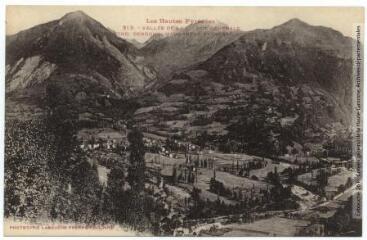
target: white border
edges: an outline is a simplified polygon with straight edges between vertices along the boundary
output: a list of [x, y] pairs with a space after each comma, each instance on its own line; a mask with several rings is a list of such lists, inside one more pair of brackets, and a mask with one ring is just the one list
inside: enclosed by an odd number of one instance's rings
[[[4, 131], [5, 97], [5, 11], [5, 6], [8, 5], [151, 5], [162, 6], [166, 5], [171, 6], [231, 6], [360, 6], [367, 7], [367, 1], [363, 0], [305, 0], [301, 1], [289, 0], [275, 0], [277, 1], [265, 0], [260, 1], [252, 0], [246, 0], [246, 2], [239, 0], [172, 0], [174, 1], [162, 0], [159, 1], [155, 0], [100, 0], [49, 0], [45, 1], [39, 0], [6, 0], [0, 2], [0, 42], [1, 48], [0, 69], [1, 79], [0, 96], [2, 96], [0, 100], [0, 107], [1, 111], [0, 116], [0, 155], [1, 159], [0, 170], [0, 222], [1, 226], [0, 231], [0, 239], [3, 235], [3, 214], [4, 166]], [[367, 223], [365, 218], [366, 214], [366, 197], [363, 195], [363, 237], [366, 236]], [[363, 136], [363, 161], [366, 155], [367, 140], [366, 133]], [[75, 237], [42, 237], [42, 239], [78, 239]], [[4, 239], [36, 239], [29, 237], [4, 237]], [[367, 116], [366, 98], [365, 96], [363, 109], [364, 113], [363, 118]], [[363, 164], [363, 172], [366, 172], [367, 168], [366, 164]], [[367, 93], [367, 84], [364, 84], [364, 93]], [[105, 237], [93, 237], [93, 239], [105, 239]], [[266, 239], [269, 237], [258, 237], [255, 239]], [[294, 239], [290, 237], [281, 237], [281, 239]], [[161, 239], [158, 237], [149, 237], [149, 239]], [[366, 69], [367, 61], [364, 61], [364, 69]], [[296, 239], [308, 239], [310, 238], [300, 237]], [[337, 239], [349, 239], [349, 237], [343, 237]], [[366, 56], [366, 46], [364, 49], [364, 56]], [[365, 23], [364, 32], [367, 33]], [[365, 183], [365, 176], [363, 179], [363, 186]], [[124, 239], [133, 239], [129, 237], [124, 237]], [[228, 238], [220, 237], [219, 239], [230, 239]], [[170, 236], [165, 239], [171, 239]], [[210, 239], [208, 238], [200, 238], [203, 239]], [[233, 239], [240, 239], [238, 238], [230, 238]], [[81, 239], [82, 237], [77, 238]]]
[[5, 0], [6, 5], [77, 5], [155, 5], [160, 6], [164, 5], [175, 6], [181, 6], [185, 5], [200, 6], [210, 5], [215, 6], [363, 6], [367, 5], [365, 1], [361, 0], [351, 0], [347, 1], [339, 0], [326, 0], [322, 1], [318, 0], [306, 0], [302, 1], [288, 0], [261, 0], [263, 1], [255, 0], [204, 0], [171, 0], [173, 1], [165, 0], [49, 0], [45, 1], [39, 0]]

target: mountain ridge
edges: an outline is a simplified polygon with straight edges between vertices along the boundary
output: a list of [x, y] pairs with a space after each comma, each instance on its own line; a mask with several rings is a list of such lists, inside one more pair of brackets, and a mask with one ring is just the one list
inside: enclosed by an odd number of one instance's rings
[[[333, 30], [324, 27], [312, 26], [299, 20], [292, 20], [268, 30], [261, 29], [245, 32], [237, 39], [222, 47], [205, 60], [201, 61], [175, 72], [170, 79], [158, 87], [157, 91], [150, 98], [156, 101], [143, 102], [135, 114], [140, 125], [151, 133], [163, 136], [171, 136], [186, 137], [194, 141], [202, 135], [212, 144], [226, 148], [227, 144], [238, 145], [241, 150], [259, 154], [256, 141], [269, 145], [290, 146], [293, 141], [309, 147], [316, 148], [337, 136], [346, 136], [349, 128], [351, 113], [352, 77], [351, 79], [352, 65], [351, 52], [352, 40]], [[335, 36], [336, 40], [332, 41], [328, 39]], [[255, 142], [250, 141], [257, 138]]]
[[[19, 33], [8, 38], [6, 59], [7, 69], [7, 90], [9, 93], [17, 89], [26, 91], [32, 86], [42, 84], [42, 81], [46, 81], [54, 75], [65, 75], [76, 74], [88, 76], [92, 76], [104, 90], [113, 93], [114, 96], [119, 97], [142, 90], [147, 82], [152, 81], [156, 78], [154, 71], [139, 62], [139, 50], [126, 40], [120, 38], [101, 24], [81, 11], [76, 12], [68, 13], [58, 20], [39, 25]], [[39, 68], [47, 64], [46, 68]], [[38, 72], [41, 74], [43, 79], [40, 78]]]
[[[7, 98], [15, 97], [22, 102], [45, 91], [38, 90], [53, 81], [66, 93], [62, 96], [70, 96], [71, 102], [79, 105], [83, 111], [90, 110], [92, 106], [101, 105], [100, 96], [110, 96], [102, 101], [102, 106], [110, 106], [114, 99], [133, 99], [139, 103], [134, 115], [138, 124], [146, 131], [167, 136], [178, 134], [192, 138], [205, 132], [212, 136], [220, 135], [221, 144], [225, 144], [230, 139], [241, 141], [236, 132], [251, 134], [248, 130], [253, 122], [261, 121], [267, 135], [262, 137], [289, 144], [288, 140], [322, 142], [330, 138], [332, 129], [336, 126], [341, 131], [347, 128], [350, 116], [351, 76], [351, 52], [352, 40], [338, 32], [329, 28], [309, 25], [297, 19], [293, 19], [270, 29], [259, 29], [246, 32], [195, 34], [190, 35], [180, 34], [164, 37], [155, 35], [143, 48], [138, 49], [84, 14], [78, 12], [65, 16], [61, 19], [37, 26], [16, 36], [9, 37], [7, 44]], [[197, 24], [188, 27], [187, 31], [193, 28], [197, 30], [203, 25]], [[290, 136], [282, 136], [286, 130]], [[303, 129], [302, 125], [308, 125], [307, 130]], [[119, 108], [119, 103], [113, 107]]]
[[166, 37], [155, 39], [148, 43], [141, 49], [142, 53], [145, 57], [145, 62], [149, 65], [153, 66], [160, 75], [161, 79], [166, 80], [175, 72], [194, 64], [205, 60], [221, 48], [238, 38], [242, 32], [240, 31], [224, 31], [218, 28], [228, 26], [222, 23], [195, 23], [189, 25], [182, 29]]

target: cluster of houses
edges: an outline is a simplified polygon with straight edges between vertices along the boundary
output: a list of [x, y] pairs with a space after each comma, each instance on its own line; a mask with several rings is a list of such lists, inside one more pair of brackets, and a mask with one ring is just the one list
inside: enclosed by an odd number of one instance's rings
[[85, 151], [102, 150], [100, 149], [108, 150], [112, 150], [117, 148], [118, 147], [122, 147], [126, 148], [128, 145], [127, 140], [125, 135], [125, 137], [121, 134], [120, 133], [111, 131], [112, 132], [105, 132], [97, 134], [90, 134], [86, 136], [82, 137], [79, 138], [80, 143], [79, 147], [83, 150]]
[[352, 168], [352, 159], [344, 160], [340, 158], [330, 157], [326, 157], [328, 158], [321, 158], [321, 162], [322, 161], [328, 164], [329, 166], [338, 168], [343, 167], [348, 168], [348, 169]]
[[121, 142], [119, 143], [114, 139], [112, 139], [105, 141], [101, 139], [96, 140], [98, 141], [85, 140], [80, 144], [80, 148], [83, 150], [87, 151], [87, 150], [106, 149], [115, 149], [119, 144], [120, 146]]
[[197, 154], [200, 149], [197, 145], [191, 143], [187, 143], [176, 140], [172, 140], [172, 145], [176, 145], [173, 147], [178, 150], [174, 151], [168, 146], [167, 147], [167, 142], [162, 139], [154, 139], [146, 137], [143, 138], [144, 145], [150, 152], [154, 152], [171, 158], [176, 158], [178, 152], [183, 152], [188, 153], [188, 152], [192, 153]]

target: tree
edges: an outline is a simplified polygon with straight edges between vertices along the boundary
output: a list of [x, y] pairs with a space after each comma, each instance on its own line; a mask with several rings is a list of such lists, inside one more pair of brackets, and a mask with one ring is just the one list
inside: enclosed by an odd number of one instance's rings
[[130, 165], [128, 171], [128, 175], [127, 179], [129, 184], [131, 188], [129, 194], [129, 205], [128, 203], [130, 213], [128, 215], [128, 224], [129, 224], [136, 229], [142, 227], [142, 223], [145, 219], [144, 217], [145, 213], [144, 204], [144, 199], [145, 169], [145, 161], [144, 157], [145, 153], [143, 139], [143, 134], [136, 128], [132, 128], [131, 132], [128, 135], [128, 140], [130, 144], [130, 154], [129, 159]]
[[269, 172], [267, 175], [266, 180], [272, 184], [275, 185], [281, 185], [280, 181], [280, 177], [277, 171], [277, 167], [274, 167], [274, 172]]
[[252, 175], [251, 178], [252, 180], [256, 180], [257, 182], [258, 178], [256, 175]]
[[352, 178], [350, 177], [349, 176], [345, 185], [347, 189], [348, 188], [352, 186], [353, 184]]
[[316, 179], [318, 187], [318, 188], [321, 194], [324, 194], [325, 192], [325, 188], [328, 184], [328, 175], [324, 169], [320, 169], [320, 172], [319, 170], [317, 177], [316, 175]]
[[125, 178], [125, 170], [123, 166], [119, 160], [113, 167], [108, 175], [108, 182], [106, 192], [107, 197], [105, 199], [104, 207], [106, 211], [107, 211], [114, 217], [115, 221], [120, 222], [124, 222], [127, 214], [127, 199], [125, 187], [126, 183]]
[[354, 206], [353, 201], [353, 197], [355, 197], [356, 196], [351, 196], [344, 205], [344, 207], [338, 208], [334, 216], [328, 221], [326, 225], [328, 233], [332, 236], [362, 236], [362, 219], [360, 218], [354, 218], [353, 216], [354, 210], [352, 210]]
[[144, 190], [145, 170], [145, 158], [144, 160], [145, 153], [142, 133], [136, 128], [133, 128], [131, 132], [128, 135], [128, 140], [130, 144], [130, 157], [129, 159], [130, 163], [128, 177], [128, 181], [133, 191], [140, 193]]
[[56, 81], [50, 81], [46, 89], [46, 95], [45, 102], [48, 112], [44, 123], [47, 130], [54, 138], [54, 143], [55, 149], [54, 151], [55, 157], [49, 159], [47, 163], [51, 174], [50, 180], [53, 184], [54, 194], [50, 196], [52, 203], [50, 214], [55, 218], [61, 221], [67, 220], [71, 220], [75, 222], [94, 223], [100, 220], [98, 208], [100, 204], [101, 188], [99, 184], [96, 166], [91, 166], [87, 160], [85, 153], [78, 147], [78, 142], [76, 138], [76, 133], [78, 129], [78, 121], [77, 116], [78, 110], [73, 97], [62, 85], [63, 83], [62, 79], [53, 79]]
[[204, 201], [201, 200], [200, 195], [201, 191], [199, 188], [193, 187], [193, 188], [190, 195], [191, 195], [190, 199], [191, 199], [193, 204], [190, 206], [189, 213], [189, 217], [194, 218], [199, 218], [202, 216], [204, 209]]
[[48, 161], [54, 158], [53, 140], [52, 136], [48, 134], [42, 122], [31, 121], [21, 122], [14, 121], [12, 122], [7, 122], [5, 146], [5, 172], [4, 176], [5, 180], [4, 213], [5, 217], [15, 216], [30, 220], [37, 219], [49, 211], [48, 207], [51, 201], [50, 196], [53, 185], [50, 181], [51, 177], [48, 166]]

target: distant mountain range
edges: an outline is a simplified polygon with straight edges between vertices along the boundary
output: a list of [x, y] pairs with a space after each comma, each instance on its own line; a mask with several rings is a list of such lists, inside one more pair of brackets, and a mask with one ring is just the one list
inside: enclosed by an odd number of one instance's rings
[[144, 42], [139, 42], [138, 40], [134, 39], [126, 39], [126, 41], [130, 42], [132, 44], [137, 48], [138, 48], [138, 49], [143, 47], [146, 43]]
[[225, 24], [216, 22], [217, 23], [200, 23], [192, 24], [180, 31], [172, 35], [167, 37], [157, 34], [152, 36], [141, 50], [145, 57], [145, 62], [154, 67], [161, 77], [165, 79], [171, 77], [173, 73], [189, 66], [207, 59], [220, 49], [240, 37], [243, 32], [237, 31], [224, 31], [229, 27]]
[[[217, 30], [227, 28], [224, 23], [208, 24], [193, 24], [170, 36], [154, 35], [144, 44], [124, 40], [81, 11], [67, 14], [58, 20], [42, 24], [6, 38], [6, 87], [7, 101], [29, 104], [33, 103], [39, 107], [41, 102], [45, 100], [45, 93], [49, 84], [55, 84], [79, 105], [87, 104], [93, 107], [99, 96], [108, 96], [112, 99], [135, 99], [140, 106], [135, 112], [135, 117], [140, 125], [145, 131], [164, 136], [181, 134], [193, 138], [199, 134], [220, 135], [224, 140], [233, 139], [240, 141], [241, 136], [250, 135], [248, 128], [255, 121], [260, 121], [273, 140], [279, 142], [284, 131], [290, 132], [286, 137], [297, 142], [322, 142], [326, 139], [336, 135], [335, 129], [346, 129], [349, 125], [351, 113], [352, 69], [352, 46], [353, 40], [330, 28], [319, 26], [312, 26], [297, 19], [293, 19], [283, 24], [267, 30], [257, 30], [246, 32], [223, 32]], [[243, 134], [238, 136], [238, 129], [244, 129]]]

